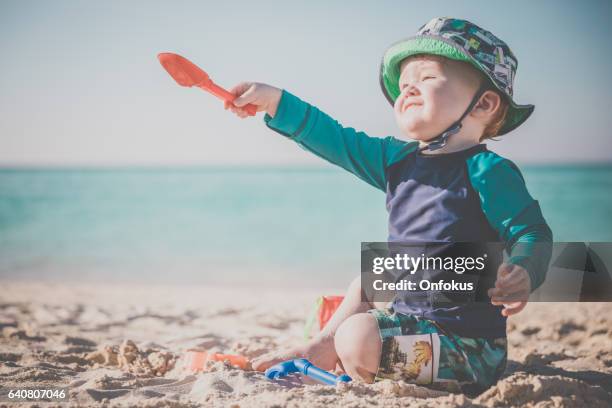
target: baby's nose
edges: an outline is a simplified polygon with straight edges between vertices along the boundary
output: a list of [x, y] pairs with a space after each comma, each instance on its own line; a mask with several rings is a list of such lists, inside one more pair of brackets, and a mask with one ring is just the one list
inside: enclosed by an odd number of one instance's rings
[[417, 89], [413, 86], [406, 86], [400, 93], [396, 101], [400, 106], [401, 107], [405, 99], [407, 99], [407, 98], [418, 94], [418, 89]]
[[418, 88], [417, 88], [413, 85], [409, 85], [404, 88], [405, 95], [416, 95], [418, 92]]

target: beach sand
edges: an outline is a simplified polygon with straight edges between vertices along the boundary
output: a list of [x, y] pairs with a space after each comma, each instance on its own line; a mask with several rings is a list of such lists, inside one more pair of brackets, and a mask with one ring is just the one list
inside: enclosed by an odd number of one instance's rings
[[69, 401], [55, 404], [14, 403], [13, 406], [88, 406], [179, 407], [213, 406], [227, 407], [330, 407], [469, 406], [606, 407], [612, 405], [612, 303], [533, 303], [523, 312], [508, 321], [509, 363], [503, 379], [477, 398], [443, 393], [401, 382], [384, 381], [371, 385], [353, 383], [336, 386], [306, 385], [297, 380], [279, 383], [266, 380], [262, 373], [237, 369], [218, 362], [206, 373], [190, 373], [183, 368], [181, 356], [186, 349], [199, 348], [256, 357], [272, 347], [301, 343], [304, 322], [317, 296], [323, 294], [342, 294], [339, 290], [296, 290], [121, 284], [57, 283], [2, 281], [0, 297], [0, 383], [3, 388], [69, 387]]

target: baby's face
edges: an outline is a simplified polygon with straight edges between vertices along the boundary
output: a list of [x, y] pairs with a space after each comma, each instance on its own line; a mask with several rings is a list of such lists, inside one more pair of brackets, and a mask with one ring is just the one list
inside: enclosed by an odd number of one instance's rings
[[457, 61], [427, 55], [409, 57], [401, 63], [399, 85], [401, 92], [394, 105], [395, 119], [402, 133], [406, 138], [414, 140], [428, 140], [438, 135], [445, 130], [462, 115], [469, 104], [480, 83], [480, 78], [474, 70]]

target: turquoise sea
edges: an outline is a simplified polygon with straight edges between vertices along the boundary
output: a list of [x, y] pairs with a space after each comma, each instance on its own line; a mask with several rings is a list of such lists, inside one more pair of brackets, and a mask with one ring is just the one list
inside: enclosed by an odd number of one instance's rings
[[[23, 279], [109, 281], [142, 281], [184, 283], [230, 283], [238, 285], [269, 285], [342, 286], [359, 271], [360, 241], [384, 241], [386, 237], [385, 195], [352, 175], [336, 168], [254, 167], [207, 167], [203, 168], [45, 169], [0, 169], [0, 278]], [[540, 203], [557, 241], [612, 241], [612, 167], [608, 166], [521, 166], [530, 192]]]

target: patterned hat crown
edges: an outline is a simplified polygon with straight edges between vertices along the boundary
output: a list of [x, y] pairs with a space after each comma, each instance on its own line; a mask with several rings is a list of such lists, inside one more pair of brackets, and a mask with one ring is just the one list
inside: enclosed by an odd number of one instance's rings
[[481, 65], [483, 69], [489, 73], [491, 78], [499, 88], [503, 89], [505, 93], [512, 97], [513, 93], [513, 81], [518, 65], [518, 61], [506, 43], [491, 33], [465, 20], [446, 18], [434, 18], [418, 30], [417, 35], [429, 35], [442, 37], [460, 46]]

